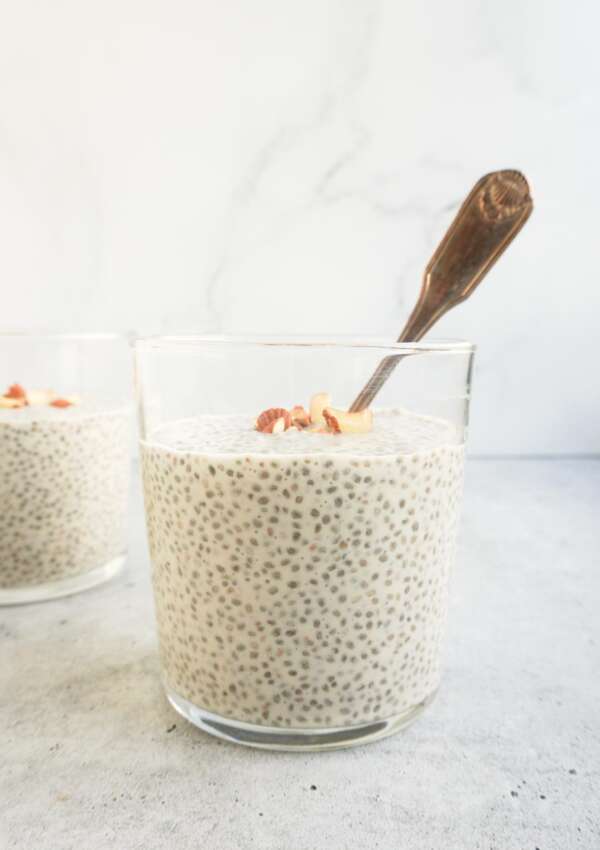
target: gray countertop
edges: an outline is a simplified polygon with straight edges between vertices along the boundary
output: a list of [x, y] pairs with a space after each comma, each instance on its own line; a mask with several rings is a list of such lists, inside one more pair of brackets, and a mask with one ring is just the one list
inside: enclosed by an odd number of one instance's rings
[[472, 850], [564, 850], [600, 847], [600, 461], [582, 460], [470, 460], [467, 473], [466, 500], [457, 565], [453, 579], [446, 669], [439, 697], [418, 722], [399, 735], [355, 750], [301, 755], [249, 750], [215, 740], [186, 723], [166, 704], [159, 682], [148, 563], [139, 488], [134, 493], [131, 555], [124, 575], [102, 588], [51, 603], [0, 609], [0, 846], [1, 850], [207, 849], [308, 850], [358, 848], [386, 850]]

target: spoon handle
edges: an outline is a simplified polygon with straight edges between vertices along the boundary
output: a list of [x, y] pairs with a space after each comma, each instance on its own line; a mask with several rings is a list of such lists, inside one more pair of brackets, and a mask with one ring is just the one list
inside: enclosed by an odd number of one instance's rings
[[[533, 205], [527, 181], [519, 171], [505, 170], [487, 174], [477, 182], [463, 203], [456, 216], [426, 267], [419, 298], [397, 342], [417, 341], [450, 309], [468, 298], [493, 265], [519, 232], [531, 213]], [[350, 408], [351, 411], [359, 411], [369, 406], [403, 355], [391, 355], [383, 359]]]

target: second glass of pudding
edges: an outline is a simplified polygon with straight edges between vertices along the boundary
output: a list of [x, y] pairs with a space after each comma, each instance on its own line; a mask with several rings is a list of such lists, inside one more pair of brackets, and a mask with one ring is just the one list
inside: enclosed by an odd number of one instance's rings
[[[242, 339], [215, 337], [167, 337], [139, 340], [135, 349], [145, 503], [164, 686], [171, 703], [183, 716], [206, 731], [235, 742], [273, 749], [329, 749], [367, 742], [395, 732], [417, 717], [439, 689], [448, 592], [462, 494], [464, 454], [473, 348], [469, 343], [449, 341], [391, 345], [375, 340]], [[348, 416], [348, 408], [384, 357], [397, 359], [397, 365], [367, 412]]]
[[0, 332], [0, 562], [0, 605], [28, 603], [47, 600], [85, 590], [110, 579], [119, 572], [125, 561], [127, 529], [127, 507], [131, 457], [131, 353], [128, 338], [119, 334], [32, 333]]

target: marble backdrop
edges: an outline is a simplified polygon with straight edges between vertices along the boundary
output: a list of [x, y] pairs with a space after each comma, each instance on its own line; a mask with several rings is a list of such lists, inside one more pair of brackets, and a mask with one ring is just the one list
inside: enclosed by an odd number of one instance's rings
[[422, 268], [464, 196], [481, 173], [501, 167], [519, 167], [530, 177], [537, 206], [531, 221], [473, 299], [439, 324], [438, 335], [467, 337], [479, 343], [470, 447], [477, 453], [590, 453], [600, 451], [599, 290], [597, 263], [600, 149], [598, 30], [600, 9], [594, 2], [565, 3], [560, 0], [505, 0], [503, 4], [473, 0], [219, 0], [63, 0], [59, 3], [4, 0], [0, 41], [0, 271], [3, 326], [136, 329], [141, 332], [185, 330], [397, 334], [418, 292]]

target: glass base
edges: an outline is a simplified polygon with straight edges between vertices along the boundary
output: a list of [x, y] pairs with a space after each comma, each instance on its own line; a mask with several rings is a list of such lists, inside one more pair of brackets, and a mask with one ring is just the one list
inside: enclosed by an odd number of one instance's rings
[[102, 566], [79, 575], [30, 586], [19, 586], [11, 588], [0, 588], [0, 606], [24, 604], [50, 600], [84, 591], [109, 580], [119, 573], [125, 562], [127, 556], [121, 555]]
[[227, 741], [261, 749], [302, 752], [332, 750], [361, 745], [395, 734], [415, 721], [436, 696], [436, 690], [418, 704], [399, 715], [365, 724], [347, 727], [313, 728], [294, 728], [288, 729], [251, 724], [218, 715], [197, 707], [165, 686], [167, 697], [174, 709], [187, 720], [204, 731]]

